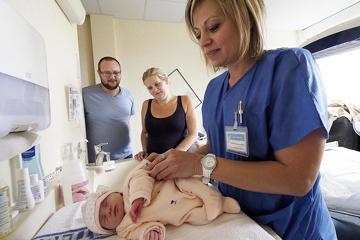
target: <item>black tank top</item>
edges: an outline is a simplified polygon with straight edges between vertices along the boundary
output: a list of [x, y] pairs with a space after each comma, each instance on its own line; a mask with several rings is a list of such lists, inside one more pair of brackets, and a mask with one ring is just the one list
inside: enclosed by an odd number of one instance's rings
[[175, 148], [185, 137], [187, 133], [186, 116], [184, 110], [182, 106], [181, 96], [177, 96], [177, 104], [176, 108], [175, 113], [170, 116], [163, 118], [157, 118], [152, 115], [151, 111], [151, 107], [152, 99], [149, 100], [149, 102], [145, 118], [145, 127], [148, 135], [147, 150], [148, 155], [153, 152], [159, 153], [163, 153], [171, 148]]

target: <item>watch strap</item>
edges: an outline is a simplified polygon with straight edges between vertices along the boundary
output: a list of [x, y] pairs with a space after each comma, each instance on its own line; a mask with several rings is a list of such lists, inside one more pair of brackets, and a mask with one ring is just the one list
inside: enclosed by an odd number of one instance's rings
[[[211, 176], [212, 173], [216, 166], [216, 163], [214, 167], [214, 168], [210, 170], [205, 168], [203, 165], [202, 168], [203, 174], [202, 181], [204, 184], [208, 184], [210, 182]], [[216, 162], [216, 156], [213, 154], [207, 154], [204, 158], [209, 156], [215, 159]]]
[[203, 174], [202, 181], [204, 184], [208, 184], [210, 181], [210, 179], [211, 171], [203, 169]]

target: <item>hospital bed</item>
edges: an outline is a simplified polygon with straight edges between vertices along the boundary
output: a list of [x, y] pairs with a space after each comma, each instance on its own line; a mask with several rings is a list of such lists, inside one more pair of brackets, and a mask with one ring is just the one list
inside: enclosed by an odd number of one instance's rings
[[[185, 239], [190, 240], [194, 239], [199, 240], [203, 239], [209, 240], [228, 239], [226, 240], [245, 239], [256, 239], [267, 240], [280, 239], [273, 230], [267, 227], [258, 224], [244, 213], [238, 214], [224, 214], [220, 216], [211, 223], [207, 225], [199, 226], [195, 226], [187, 224], [177, 227], [167, 225], [166, 239], [177, 240]], [[50, 239], [107, 239], [112, 240], [119, 238], [115, 235], [105, 236], [91, 233], [85, 226], [81, 217], [81, 206], [84, 202], [79, 202], [59, 209], [50, 217], [37, 233], [33, 239], [41, 240]], [[120, 187], [128, 171], [134, 167], [138, 162], [134, 160], [129, 160], [116, 163], [116, 169], [109, 172], [104, 172], [98, 167], [89, 168], [89, 178], [92, 189], [96, 189], [99, 184], [114, 187]]]
[[[322, 163], [320, 168], [321, 178], [320, 184], [323, 195], [331, 215], [337, 228], [338, 236], [340, 231], [347, 232], [346, 234], [355, 234], [360, 235], [360, 152], [346, 148], [336, 146], [327, 148], [324, 153]], [[337, 227], [340, 222], [342, 226]], [[353, 236], [349, 238], [353, 240]]]

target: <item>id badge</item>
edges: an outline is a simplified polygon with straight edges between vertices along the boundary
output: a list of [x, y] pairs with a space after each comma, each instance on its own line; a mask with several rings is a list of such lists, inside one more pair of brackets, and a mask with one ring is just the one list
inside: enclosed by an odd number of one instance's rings
[[228, 126], [226, 127], [225, 128], [226, 150], [228, 152], [236, 154], [247, 157], [249, 156], [248, 137], [248, 128], [245, 126], [240, 126], [235, 129], [231, 126], [232, 127]]

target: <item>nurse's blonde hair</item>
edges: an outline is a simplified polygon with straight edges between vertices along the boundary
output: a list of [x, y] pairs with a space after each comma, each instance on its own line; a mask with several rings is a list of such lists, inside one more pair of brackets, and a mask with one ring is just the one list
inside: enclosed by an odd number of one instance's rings
[[[265, 6], [263, 0], [211, 0], [216, 2], [224, 15], [237, 26], [239, 38], [238, 57], [241, 58], [252, 58], [257, 59], [261, 57], [264, 51], [264, 28]], [[204, 2], [209, 0], [188, 0], [185, 12], [185, 18], [187, 27], [193, 40], [197, 42], [196, 35], [193, 23], [193, 14], [195, 9]], [[209, 65], [209, 63], [205, 55], [204, 55], [207, 65]]]
[[163, 81], [168, 82], [168, 77], [166, 73], [164, 72], [159, 68], [152, 67], [148, 69], [147, 69], [143, 74], [142, 78], [143, 82], [148, 78], [154, 76], [156, 76]]

